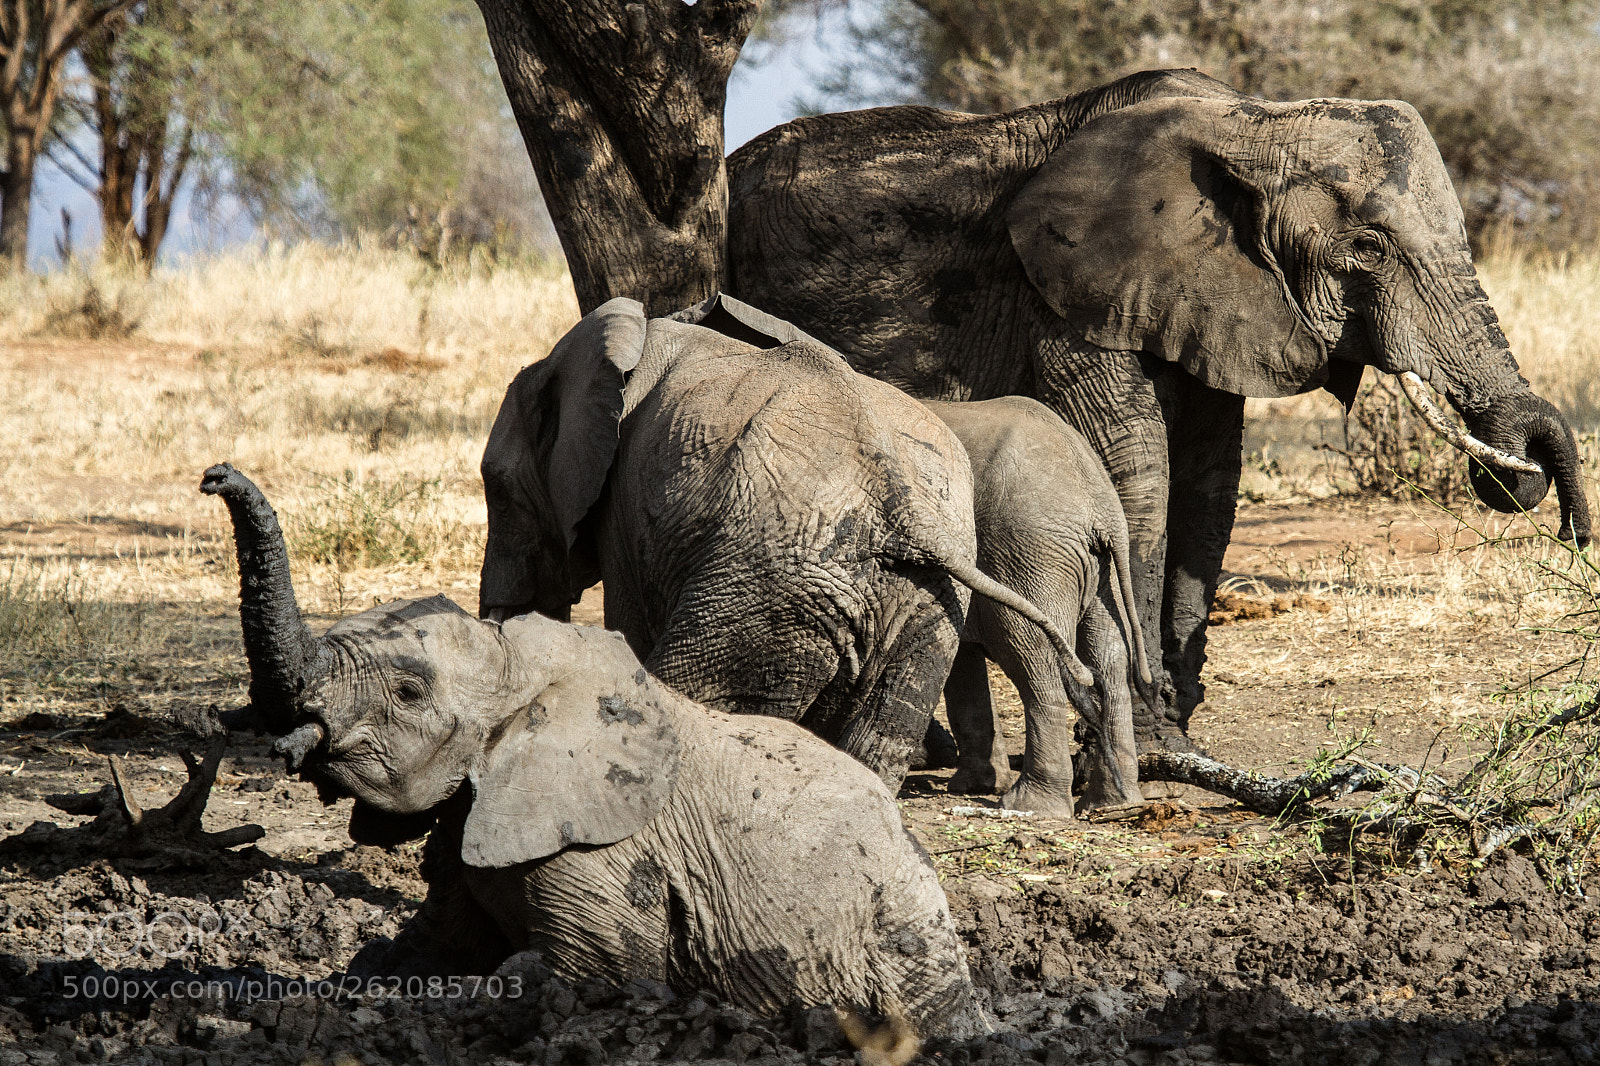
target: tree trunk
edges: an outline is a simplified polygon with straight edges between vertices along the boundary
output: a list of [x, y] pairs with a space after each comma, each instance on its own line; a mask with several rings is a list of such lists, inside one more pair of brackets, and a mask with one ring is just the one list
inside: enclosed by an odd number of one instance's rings
[[26, 268], [32, 188], [37, 157], [36, 145], [32, 138], [13, 136], [6, 150], [6, 167], [0, 178], [0, 273], [16, 273]]
[[120, 141], [120, 126], [113, 126], [110, 136], [102, 125], [101, 136], [102, 165], [101, 172], [101, 187], [98, 193], [102, 225], [102, 257], [108, 261], [130, 265], [137, 259], [137, 230], [134, 214], [134, 192], [137, 181], [138, 156]]
[[33, 177], [38, 153], [53, 123], [63, 64], [85, 35], [131, 6], [135, 0], [58, 0], [40, 5], [28, 0], [0, 0], [0, 120], [5, 123], [6, 169], [0, 177], [0, 272], [25, 270]]
[[650, 316], [666, 314], [708, 297], [723, 286], [726, 260], [727, 192], [722, 121], [727, 81], [761, 0], [649, 0], [620, 4], [589, 0], [478, 0], [501, 75], [567, 260], [583, 313], [618, 295], [640, 299]]

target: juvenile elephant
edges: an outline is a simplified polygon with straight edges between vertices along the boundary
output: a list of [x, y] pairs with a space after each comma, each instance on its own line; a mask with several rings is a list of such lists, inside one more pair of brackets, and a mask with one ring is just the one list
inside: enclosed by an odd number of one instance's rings
[[[1416, 111], [1404, 102], [1335, 100], [1275, 103], [1247, 97], [1193, 70], [1137, 73], [1100, 89], [1002, 114], [970, 116], [923, 107], [889, 107], [795, 120], [756, 138], [730, 156], [729, 289], [814, 331], [859, 369], [927, 398], [961, 400], [1025, 393], [1043, 401], [1088, 438], [1111, 474], [1128, 518], [1138, 609], [1152, 660], [1171, 679], [1139, 702], [1141, 743], [1186, 747], [1180, 728], [1201, 698], [1206, 619], [1234, 519], [1245, 396], [1278, 397], [1324, 387], [1349, 405], [1367, 364], [1399, 377], [1426, 419], [1467, 453], [1479, 498], [1502, 511], [1535, 506], [1554, 480], [1561, 503], [1561, 534], [1586, 544], [1591, 524], [1571, 428], [1523, 379], [1475, 273], [1458, 202], [1438, 151]], [[1474, 437], [1452, 426], [1426, 393], [1428, 384], [1448, 397]]]
[[364, 948], [353, 969], [371, 974], [488, 973], [514, 951], [534, 949], [570, 981], [654, 979], [682, 990], [707, 989], [748, 1010], [771, 1015], [796, 1000], [904, 1015], [924, 1033], [981, 1027], [962, 948], [932, 864], [905, 832], [891, 793], [867, 768], [790, 722], [717, 712], [694, 703], [649, 675], [619, 635], [530, 614], [498, 623], [476, 620], [443, 596], [391, 603], [340, 621], [317, 639], [299, 618], [275, 515], [252, 482], [226, 464], [206, 470], [202, 491], [222, 497], [233, 520], [241, 574], [241, 612], [256, 712], [275, 731], [288, 732], [275, 747], [328, 798], [355, 797], [349, 832], [360, 843], [391, 844], [430, 832], [424, 853], [425, 903], [395, 943]]
[[1077, 634], [1078, 652], [1095, 680], [1091, 690], [1077, 684], [1039, 628], [982, 596], [973, 596], [959, 652], [943, 694], [960, 757], [948, 790], [959, 793], [998, 791], [1010, 776], [1009, 761], [998, 734], [985, 663], [985, 651], [1017, 686], [1026, 716], [1023, 771], [1001, 801], [1003, 807], [1063, 818], [1073, 818], [1072, 709], [1084, 719], [1087, 772], [1081, 810], [1141, 803], [1128, 676], [1132, 663], [1145, 684], [1151, 681], [1133, 597], [1126, 522], [1111, 480], [1086, 440], [1045, 406], [1026, 397], [1003, 397], [988, 401], [926, 404], [961, 440], [972, 467], [979, 567], [1041, 608], [1064, 631]]
[[924, 406], [889, 385], [855, 374], [839, 355], [782, 321], [719, 295], [673, 318], [645, 321], [640, 303], [617, 298], [592, 311], [541, 360], [520, 372], [508, 390], [482, 458], [489, 530], [480, 586], [480, 614], [497, 619], [532, 609], [565, 620], [585, 587], [604, 580], [606, 625], [621, 632], [652, 674], [709, 707], [795, 720], [860, 759], [896, 789], [930, 719], [957, 648], [969, 587], [1018, 611], [1046, 629], [1088, 683], [1069, 642], [1032, 604], [978, 571], [970, 470], [961, 444]]

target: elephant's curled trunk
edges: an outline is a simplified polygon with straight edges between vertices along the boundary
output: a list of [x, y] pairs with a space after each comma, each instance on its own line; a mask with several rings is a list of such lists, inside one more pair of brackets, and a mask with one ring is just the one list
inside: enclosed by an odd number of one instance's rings
[[1507, 468], [1503, 465], [1472, 460], [1469, 474], [1476, 494], [1488, 506], [1507, 513], [1530, 510], [1543, 499], [1554, 481], [1561, 510], [1559, 536], [1584, 549], [1591, 538], [1591, 518], [1581, 475], [1581, 461], [1572, 429], [1551, 403], [1529, 392], [1521, 392], [1494, 405], [1472, 421], [1475, 435], [1494, 447], [1536, 462], [1540, 469], [1532, 473]]
[[256, 485], [230, 464], [222, 463], [205, 470], [200, 488], [203, 493], [219, 496], [227, 506], [233, 526], [240, 576], [240, 620], [251, 677], [249, 692], [254, 718], [270, 733], [286, 734], [296, 728], [306, 687], [323, 665], [323, 647], [301, 618], [292, 585], [286, 545], [275, 512]]
[[1581, 478], [1581, 462], [1571, 428], [1551, 403], [1525, 390], [1512, 392], [1469, 420], [1471, 433], [1462, 431], [1433, 403], [1419, 375], [1409, 372], [1400, 375], [1404, 391], [1428, 425], [1469, 457], [1469, 475], [1476, 495], [1488, 506], [1506, 514], [1530, 510], [1544, 499], [1553, 480], [1561, 507], [1560, 537], [1584, 549], [1591, 538], [1591, 518]]

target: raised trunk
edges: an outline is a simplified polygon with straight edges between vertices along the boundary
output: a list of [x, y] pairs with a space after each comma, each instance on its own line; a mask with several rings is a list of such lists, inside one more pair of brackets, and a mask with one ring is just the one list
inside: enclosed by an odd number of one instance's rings
[[759, 0], [645, 0], [624, 5], [592, 0], [479, 0], [498, 66], [565, 255], [583, 314], [618, 295], [639, 299], [651, 318], [678, 310], [724, 289], [727, 195], [722, 116], [728, 76], [759, 7]]
[[268, 732], [286, 733], [295, 727], [302, 695], [308, 683], [322, 671], [322, 645], [301, 618], [292, 587], [286, 547], [276, 515], [257, 487], [227, 462], [205, 470], [201, 492], [222, 497], [233, 523], [240, 576], [240, 619], [251, 676], [250, 690], [251, 706]]

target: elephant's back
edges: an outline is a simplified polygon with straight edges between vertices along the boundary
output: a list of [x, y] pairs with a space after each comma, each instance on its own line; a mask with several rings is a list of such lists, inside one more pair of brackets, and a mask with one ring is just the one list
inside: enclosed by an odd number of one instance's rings
[[[685, 853], [687, 882], [713, 894], [704, 912], [719, 914], [731, 939], [718, 945], [734, 984], [770, 990], [771, 1003], [750, 1005], [752, 1009], [780, 1009], [793, 997], [817, 1004], [848, 998], [881, 1011], [898, 1008], [924, 1021], [952, 1001], [965, 1002], [971, 991], [963, 952], [931, 861], [905, 830], [894, 799], [880, 779], [862, 764], [793, 723], [754, 715], [732, 715], [707, 710], [708, 735], [689, 751], [680, 789], [682, 800], [658, 825], [680, 843], [692, 841]], [[786, 955], [781, 975], [772, 969], [771, 960]]]
[[843, 353], [852, 366], [921, 397], [958, 400], [1033, 392], [1032, 346], [1060, 323], [1034, 290], [1012, 245], [1006, 219], [1011, 202], [1055, 150], [1093, 117], [1157, 96], [1238, 96], [1232, 89], [1194, 70], [1144, 71], [1071, 97], [993, 115], [969, 115], [918, 106], [880, 108], [793, 120], [752, 140], [729, 157], [729, 287], [734, 294], [794, 322]]
[[683, 499], [685, 509], [676, 519], [708, 528], [723, 527], [736, 537], [764, 535], [763, 552], [775, 548], [798, 559], [864, 558], [885, 553], [919, 563], [936, 561], [913, 546], [927, 544], [931, 531], [970, 528], [971, 481], [958, 440], [918, 402], [893, 387], [854, 372], [836, 352], [815, 343], [796, 341], [770, 349], [684, 351], [660, 377], [653, 397], [639, 408], [638, 418], [651, 424], [633, 429], [628, 446], [647, 471], [635, 479]]
[[994, 209], [1022, 179], [1007, 121], [998, 116], [969, 116], [920, 107], [899, 107], [801, 120], [761, 137], [730, 157], [729, 284], [734, 294], [795, 323], [840, 351], [853, 366], [916, 394], [952, 398], [1019, 390], [1010, 383], [985, 380], [994, 370], [969, 367], [956, 357], [961, 336], [1010, 330], [1007, 309], [984, 302], [981, 291], [1008, 270], [1024, 281], [1000, 212]]
[[[930, 404], [931, 409], [947, 424], [968, 453], [975, 484], [1014, 482], [1043, 486], [1063, 482], [1074, 484], [1085, 498], [1115, 497], [1115, 490], [1108, 473], [1087, 439], [1056, 412], [1039, 401], [1027, 396], [1005, 396], [982, 401]], [[1025, 477], [1015, 478], [1011, 472], [1020, 471]]]

